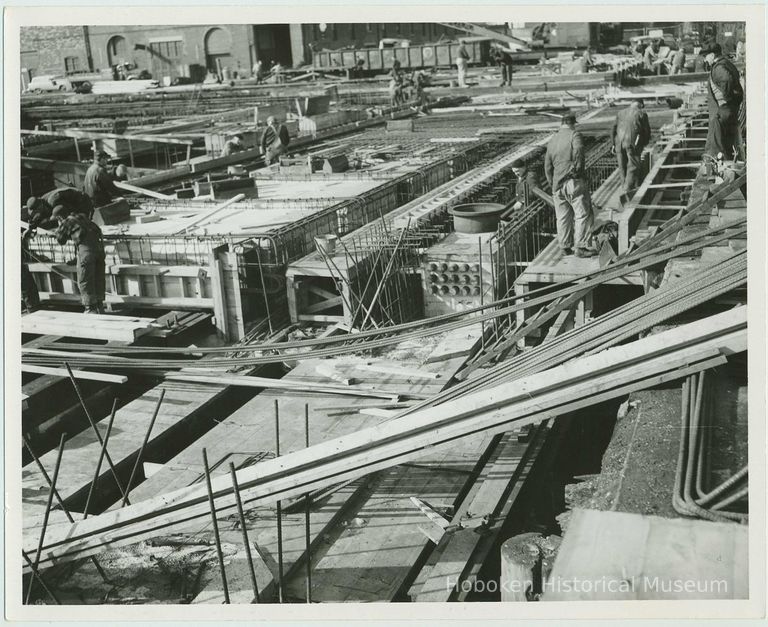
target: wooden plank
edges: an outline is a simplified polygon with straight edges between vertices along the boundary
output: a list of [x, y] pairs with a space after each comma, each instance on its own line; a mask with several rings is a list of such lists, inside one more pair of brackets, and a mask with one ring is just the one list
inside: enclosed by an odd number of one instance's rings
[[115, 186], [121, 189], [141, 194], [145, 196], [163, 200], [176, 200], [175, 196], [163, 194], [161, 193], [124, 182], [119, 180], [114, 182]]
[[621, 512], [575, 509], [552, 570], [550, 581], [614, 582], [613, 586], [552, 587], [543, 594], [544, 601], [620, 600], [686, 600], [745, 599], [749, 598], [748, 539], [748, 526], [678, 518], [672, 519]]
[[[131, 296], [107, 293], [105, 299], [107, 303], [134, 306], [156, 307], [161, 309], [192, 310], [208, 309], [213, 311], [214, 305], [213, 298], [187, 297], [164, 297], [160, 298], [141, 296]], [[79, 304], [81, 300], [79, 294], [67, 294], [56, 292], [41, 292], [39, 294], [41, 301], [70, 304]]]
[[44, 314], [39, 316], [35, 313], [22, 316], [22, 332], [82, 338], [99, 339], [110, 341], [126, 341], [133, 342], [139, 337], [150, 332], [152, 328], [150, 324], [132, 320], [121, 320], [119, 316], [115, 316], [113, 321], [103, 318], [94, 321], [89, 314], [70, 314], [59, 319]]
[[[482, 430], [491, 433], [509, 429], [511, 416], [516, 426], [534, 423], [623, 394], [722, 363], [725, 355], [746, 350], [746, 307], [739, 307], [711, 317], [569, 362], [561, 366], [452, 400], [341, 438], [332, 439], [240, 471], [238, 478], [243, 488], [243, 501], [252, 505], [288, 498], [414, 459], [424, 454], [424, 449]], [[196, 486], [164, 494], [160, 500], [152, 500], [68, 526], [51, 528], [41, 558], [43, 567], [53, 559], [74, 559], [100, 551], [106, 546], [137, 541], [171, 525], [193, 521], [210, 515], [204, 488]], [[235, 507], [228, 482], [215, 478], [212, 485], [220, 513]], [[24, 545], [34, 556], [36, 537], [31, 529]], [[110, 531], [116, 523], [122, 528], [117, 539]]]
[[[122, 375], [117, 375], [73, 369], [72, 374], [78, 379], [83, 379], [108, 382], [121, 384], [127, 382], [128, 378]], [[21, 363], [22, 372], [26, 372], [40, 374], [52, 375], [60, 377], [67, 377], [68, 373], [67, 369], [39, 366]]]
[[194, 140], [179, 139], [175, 139], [162, 136], [146, 135], [123, 135], [112, 133], [85, 131], [78, 129], [60, 129], [55, 131], [33, 130], [21, 129], [19, 134], [26, 135], [49, 136], [57, 136], [70, 137], [82, 139], [95, 140], [110, 139], [139, 141], [153, 143], [182, 145], [186, 146], [194, 143]]

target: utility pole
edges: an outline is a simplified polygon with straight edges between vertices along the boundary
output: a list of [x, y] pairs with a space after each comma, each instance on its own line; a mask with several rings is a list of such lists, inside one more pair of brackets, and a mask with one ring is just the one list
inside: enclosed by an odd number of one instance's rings
[[93, 72], [94, 68], [92, 52], [89, 31], [89, 26], [83, 26], [83, 34], [85, 46], [86, 54], [86, 58], [89, 72]]

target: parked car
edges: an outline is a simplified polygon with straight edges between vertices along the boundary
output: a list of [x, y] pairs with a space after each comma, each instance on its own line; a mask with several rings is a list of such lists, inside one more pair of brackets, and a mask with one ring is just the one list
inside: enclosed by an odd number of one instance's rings
[[29, 93], [39, 93], [57, 91], [73, 91], [73, 86], [69, 79], [65, 78], [47, 75], [42, 76], [37, 76], [32, 78], [26, 90]]

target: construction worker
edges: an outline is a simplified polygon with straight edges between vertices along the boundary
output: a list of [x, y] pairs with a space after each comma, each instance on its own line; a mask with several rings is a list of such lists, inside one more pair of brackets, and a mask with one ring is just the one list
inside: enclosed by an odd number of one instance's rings
[[110, 203], [116, 198], [121, 196], [121, 190], [115, 186], [114, 182], [115, 178], [114, 174], [110, 172], [109, 167], [110, 156], [104, 151], [100, 151], [94, 156], [94, 161], [88, 169], [85, 176], [83, 186], [84, 191], [91, 200], [94, 207], [96, 208], [104, 206]]
[[594, 62], [592, 56], [592, 49], [588, 46], [580, 60], [580, 73], [587, 73], [594, 66]]
[[414, 97], [416, 104], [416, 110], [419, 115], [424, 115], [429, 113], [428, 98], [425, 92], [424, 88], [427, 83], [427, 78], [422, 70], [415, 70], [411, 76], [411, 82], [413, 87]]
[[624, 193], [621, 198], [622, 204], [629, 198], [634, 190], [639, 186], [641, 173], [641, 156], [643, 150], [650, 140], [651, 132], [648, 117], [644, 110], [644, 104], [642, 99], [637, 99], [631, 103], [629, 107], [619, 112], [612, 129], [613, 151], [617, 158], [619, 168], [621, 172], [624, 185]]
[[389, 84], [390, 106], [394, 108], [400, 105], [404, 99], [403, 88], [404, 90], [404, 81], [403, 74], [401, 70], [401, 65], [399, 60], [395, 60], [389, 74], [390, 80]]
[[660, 42], [656, 40], [646, 47], [643, 58], [644, 62], [644, 70], [646, 74], [657, 74], [662, 72], [663, 60], [659, 58], [660, 46]]
[[705, 52], [707, 61], [711, 67], [708, 82], [709, 124], [707, 139], [704, 152], [714, 158], [721, 152], [725, 160], [731, 160], [738, 151], [740, 146], [738, 112], [744, 98], [744, 92], [741, 84], [739, 71], [734, 64], [723, 56], [721, 46], [716, 43], [710, 45]]
[[71, 241], [75, 246], [77, 254], [77, 280], [83, 306], [86, 314], [99, 314], [104, 312], [105, 290], [105, 254], [101, 231], [98, 226], [82, 213], [74, 212], [60, 204], [54, 208], [52, 216], [59, 222], [55, 234], [58, 242], [63, 245]]
[[470, 56], [463, 39], [461, 39], [456, 54], [455, 62], [458, 70], [458, 87], [469, 87], [466, 83], [466, 72], [469, 64]]
[[513, 61], [510, 51], [500, 45], [496, 45], [494, 55], [494, 61], [501, 67], [502, 81], [500, 86], [512, 85]]
[[681, 41], [679, 39], [677, 43], [678, 47], [674, 54], [673, 54], [670, 71], [671, 75], [681, 74], [685, 71], [686, 55]]
[[516, 177], [517, 181], [515, 187], [515, 201], [512, 207], [514, 210], [518, 210], [526, 206], [530, 202], [532, 189], [539, 187], [539, 178], [534, 168], [530, 165], [528, 161], [521, 159], [516, 159], [511, 165], [512, 170]]
[[585, 173], [583, 140], [581, 134], [575, 129], [576, 119], [573, 114], [567, 114], [562, 117], [560, 129], [549, 141], [545, 157], [545, 176], [552, 188], [557, 222], [557, 236], [563, 255], [574, 254], [578, 257], [591, 257], [597, 254], [591, 246], [591, 232], [594, 220], [589, 192]]
[[33, 259], [29, 247], [29, 241], [35, 234], [36, 228], [43, 225], [50, 216], [47, 217], [42, 213], [38, 211], [30, 211], [27, 206], [23, 206], [21, 212], [21, 221], [27, 223], [27, 227], [22, 229], [21, 246], [21, 286], [22, 302], [25, 309], [29, 314], [39, 309], [40, 301], [38, 289], [28, 265]]
[[243, 144], [243, 135], [238, 133], [233, 135], [230, 139], [226, 141], [223, 147], [221, 157], [228, 156], [245, 150], [245, 146]]
[[261, 138], [260, 144], [261, 150], [264, 155], [266, 165], [273, 163], [279, 156], [285, 152], [285, 148], [290, 144], [290, 136], [288, 131], [284, 124], [278, 122], [274, 116], [267, 117], [267, 126]]
[[27, 209], [30, 214], [35, 213], [41, 214], [41, 220], [49, 220], [52, 216], [53, 209], [60, 205], [71, 211], [83, 214], [90, 219], [93, 212], [93, 203], [88, 195], [74, 188], [68, 187], [62, 187], [50, 191], [40, 197], [30, 197], [26, 202]]

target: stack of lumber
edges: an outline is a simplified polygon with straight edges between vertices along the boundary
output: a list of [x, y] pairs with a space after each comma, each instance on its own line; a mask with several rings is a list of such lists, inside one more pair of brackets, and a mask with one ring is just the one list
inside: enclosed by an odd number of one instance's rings
[[102, 314], [88, 314], [69, 312], [40, 310], [22, 317], [22, 332], [24, 333], [126, 342], [132, 343], [141, 336], [151, 332], [153, 328], [154, 319], [137, 317]]
[[[645, 389], [723, 364], [729, 355], [747, 350], [746, 307], [739, 307], [722, 313], [546, 370], [473, 393], [352, 434], [333, 439], [239, 470], [237, 476], [243, 502], [251, 506], [265, 505], [367, 475], [421, 457], [433, 447], [479, 432], [498, 433], [528, 424], [532, 424], [641, 389]], [[127, 545], [168, 530], [171, 526], [210, 516], [205, 486], [193, 485], [156, 498], [70, 525], [55, 525], [49, 529], [40, 557], [42, 567], [92, 555], [112, 546]], [[212, 486], [217, 512], [232, 512], [236, 506], [230, 477], [214, 477]], [[40, 531], [30, 527], [24, 539], [24, 549], [34, 558]]]

